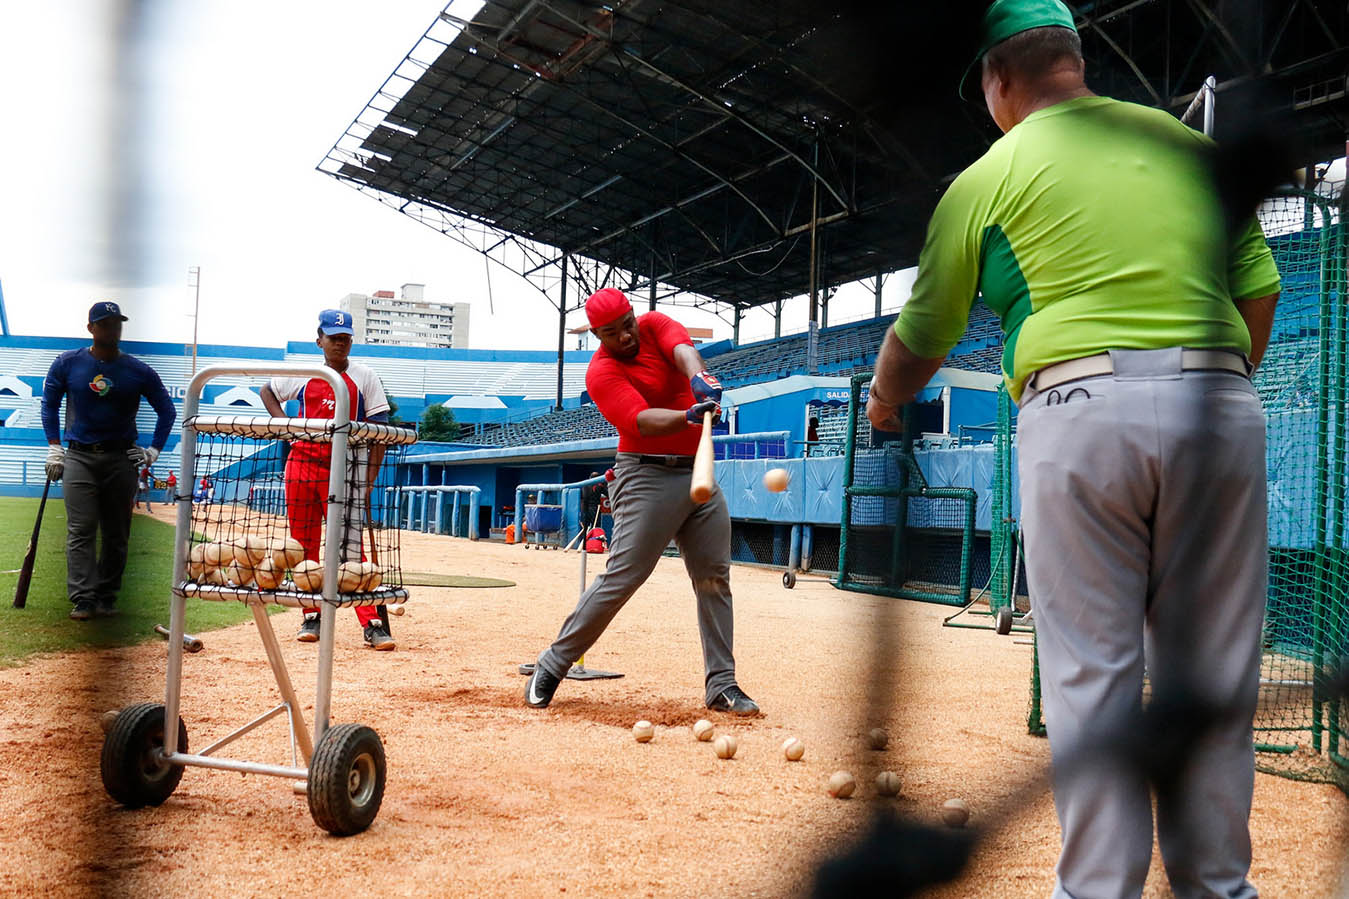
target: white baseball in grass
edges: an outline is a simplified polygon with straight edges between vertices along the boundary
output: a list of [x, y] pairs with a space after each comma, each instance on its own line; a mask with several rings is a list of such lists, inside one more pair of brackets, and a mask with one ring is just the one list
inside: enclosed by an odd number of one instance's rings
[[299, 592], [321, 593], [323, 576], [322, 566], [318, 562], [311, 560], [303, 560], [292, 567], [292, 578]]
[[649, 721], [645, 720], [639, 720], [634, 725], [632, 729], [633, 735], [635, 740], [640, 743], [650, 742], [653, 738], [655, 733], [653, 724]]
[[244, 535], [235, 539], [232, 543], [234, 560], [247, 567], [253, 568], [268, 555], [268, 546], [262, 538], [255, 535]]
[[364, 573], [361, 568], [361, 562], [344, 562], [339, 565], [337, 586], [339, 593], [351, 593], [359, 591], [364, 579]]
[[889, 771], [881, 771], [877, 776], [875, 781], [877, 793], [882, 796], [888, 797], [898, 795], [900, 788], [900, 779], [896, 772]]
[[732, 759], [735, 755], [738, 748], [738, 742], [735, 736], [726, 734], [717, 737], [714, 743], [714, 751], [718, 758], [723, 759]]
[[274, 567], [283, 572], [288, 569], [292, 569], [304, 559], [304, 548], [294, 537], [286, 537], [273, 543], [271, 547], [271, 552]]
[[262, 590], [273, 590], [277, 588], [283, 578], [284, 572], [277, 570], [271, 557], [263, 559], [253, 570], [254, 583]]
[[763, 477], [763, 484], [766, 489], [772, 492], [781, 492], [787, 489], [790, 481], [790, 477], [788, 471], [782, 468], [775, 468], [767, 470]]
[[970, 816], [970, 808], [964, 800], [959, 798], [952, 798], [943, 803], [941, 810], [941, 818], [949, 827], [956, 828], [964, 827]]
[[789, 761], [798, 761], [802, 759], [805, 751], [804, 743], [800, 739], [793, 737], [789, 737], [783, 743], [782, 748], [785, 758]]
[[830, 796], [841, 799], [845, 799], [851, 796], [856, 788], [856, 781], [853, 775], [846, 771], [840, 770], [832, 774], [827, 784], [827, 791]]
[[888, 744], [888, 733], [880, 727], [871, 729], [868, 733], [867, 740], [870, 748], [877, 751], [884, 750]]
[[699, 719], [692, 727], [692, 733], [697, 740], [705, 742], [712, 739], [714, 732], [714, 725], [708, 719]]

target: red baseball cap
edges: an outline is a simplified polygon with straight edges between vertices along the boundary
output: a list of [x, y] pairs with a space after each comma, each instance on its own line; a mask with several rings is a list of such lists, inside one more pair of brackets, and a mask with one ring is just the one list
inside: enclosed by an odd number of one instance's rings
[[614, 288], [604, 288], [590, 295], [585, 304], [587, 318], [592, 329], [597, 329], [612, 322], [631, 311], [631, 304], [622, 291]]

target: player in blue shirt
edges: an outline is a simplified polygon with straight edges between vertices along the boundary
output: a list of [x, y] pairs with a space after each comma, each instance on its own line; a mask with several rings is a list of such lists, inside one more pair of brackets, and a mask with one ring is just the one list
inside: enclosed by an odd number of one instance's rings
[[[146, 364], [119, 350], [123, 323], [126, 319], [115, 302], [97, 302], [90, 310], [88, 327], [93, 345], [61, 353], [53, 363], [44, 382], [41, 418], [49, 446], [45, 472], [51, 481], [65, 480], [63, 492], [67, 515], [67, 578], [72, 620], [116, 615], [115, 602], [126, 563], [132, 507], [139, 468], [153, 464], [166, 442], [176, 417], [176, 409], [158, 374]], [[150, 447], [137, 446], [136, 416], [142, 396], [150, 402], [158, 417]], [[66, 400], [65, 435], [69, 448], [62, 447], [59, 414], [63, 396]], [[101, 529], [101, 553], [96, 542]]]

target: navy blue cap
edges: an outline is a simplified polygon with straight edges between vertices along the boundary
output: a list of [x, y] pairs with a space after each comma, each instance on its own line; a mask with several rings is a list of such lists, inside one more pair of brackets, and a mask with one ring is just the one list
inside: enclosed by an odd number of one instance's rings
[[116, 317], [123, 321], [128, 320], [127, 316], [123, 315], [118, 304], [110, 301], [100, 301], [92, 306], [89, 311], [88, 318], [88, 323], [93, 323], [111, 317]]
[[354, 335], [354, 331], [351, 325], [351, 313], [336, 309], [328, 309], [322, 311], [319, 316], [319, 327], [324, 335], [331, 336], [339, 334]]

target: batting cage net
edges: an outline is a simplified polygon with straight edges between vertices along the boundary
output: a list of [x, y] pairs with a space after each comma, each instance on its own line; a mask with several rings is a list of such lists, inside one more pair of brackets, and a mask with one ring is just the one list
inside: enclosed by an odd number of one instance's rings
[[181, 483], [191, 491], [178, 499], [192, 502], [191, 526], [185, 570], [179, 588], [187, 595], [213, 600], [262, 598], [269, 602], [295, 607], [317, 607], [322, 589], [326, 556], [325, 524], [331, 503], [340, 508], [338, 588], [339, 605], [373, 605], [404, 600], [399, 534], [400, 489], [393, 477], [405, 445], [416, 441], [414, 431], [372, 423], [349, 424], [345, 478], [340, 496], [331, 491], [334, 427], [331, 421], [243, 417], [199, 416], [184, 424], [196, 434], [191, 468]]
[[852, 377], [845, 450], [842, 513], [839, 542], [837, 587], [858, 591], [963, 606], [969, 601], [975, 545], [976, 493], [968, 487], [929, 486], [913, 454], [912, 436], [923, 412], [915, 404], [905, 407], [905, 434], [888, 434], [874, 430], [866, 419], [864, 386], [870, 381], [870, 373]]
[[[1348, 326], [1345, 301], [1346, 265], [1346, 228], [1332, 202], [1309, 192], [1291, 192], [1265, 201], [1258, 215], [1281, 275], [1281, 294], [1269, 347], [1253, 378], [1266, 414], [1269, 576], [1259, 701], [1254, 726], [1259, 770], [1294, 778], [1336, 783], [1349, 793], [1349, 709], [1331, 686], [1349, 663], [1349, 541], [1345, 531], [1346, 479], [1346, 418], [1349, 414]], [[994, 493], [1015, 489], [1011, 416], [1001, 421], [995, 470], [1005, 481]], [[1042, 734], [1038, 668], [1032, 672], [1029, 728]]]

